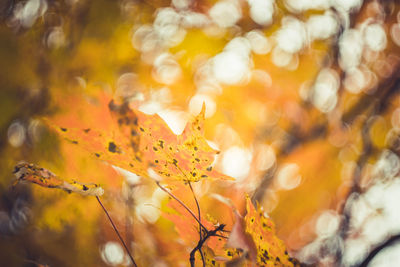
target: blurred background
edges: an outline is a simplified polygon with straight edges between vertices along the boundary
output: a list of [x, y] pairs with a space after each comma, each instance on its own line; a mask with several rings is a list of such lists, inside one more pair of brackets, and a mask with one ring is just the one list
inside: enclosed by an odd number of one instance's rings
[[[196, 240], [183, 240], [166, 214], [167, 196], [150, 181], [96, 160], [82, 150], [63, 141], [42, 122], [45, 117], [76, 125], [105, 129], [105, 111], [100, 96], [104, 94], [127, 101], [142, 112], [162, 116], [174, 133], [180, 134], [191, 115], [198, 114], [204, 101], [206, 108], [206, 137], [212, 146], [220, 151], [213, 164], [217, 170], [235, 178], [234, 182], [198, 182], [193, 186], [203, 211], [231, 228], [233, 221], [232, 210], [220, 201], [227, 197], [243, 212], [246, 192], [262, 206], [275, 223], [278, 235], [286, 244], [290, 254], [305, 264], [320, 266], [396, 266], [400, 261], [400, 213], [397, 205], [400, 201], [400, 104], [399, 87], [400, 5], [395, 1], [329, 0], [117, 0], [1, 0], [0, 8], [0, 266], [129, 266], [129, 260], [95, 199], [21, 183], [13, 188], [13, 165], [22, 160], [38, 164], [63, 177], [102, 184], [106, 192], [103, 200], [131, 249], [139, 266], [188, 266], [188, 253], [196, 244]], [[190, 194], [186, 201], [194, 202]]]

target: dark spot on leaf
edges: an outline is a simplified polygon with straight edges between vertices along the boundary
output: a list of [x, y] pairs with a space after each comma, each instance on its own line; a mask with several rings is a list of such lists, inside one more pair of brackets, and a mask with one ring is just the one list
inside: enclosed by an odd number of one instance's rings
[[159, 140], [159, 146], [162, 148], [164, 148], [164, 141], [163, 140]]
[[193, 177], [196, 177], [197, 174], [194, 172], [192, 174]]
[[132, 163], [129, 163], [130, 168], [131, 167], [135, 167], [134, 166]]
[[154, 146], [153, 145], [153, 150], [156, 151], [158, 151], [158, 149]]
[[76, 144], [78, 144], [78, 141], [72, 140], [71, 143]]
[[159, 161], [157, 160], [155, 160], [155, 163], [159, 163]]
[[99, 153], [95, 153], [95, 156], [99, 158], [100, 156], [100, 154]]
[[88, 128], [83, 130], [86, 134], [87, 133], [92, 129]]
[[199, 130], [201, 130], [201, 127], [199, 126], [196, 128]]
[[82, 186], [82, 187], [84, 191], [86, 191], [90, 189], [85, 185]]
[[144, 132], [144, 130], [141, 126], [140, 129], [139, 127], [140, 131]]
[[209, 176], [205, 175], [201, 175], [202, 178], [207, 178]]
[[131, 130], [131, 135], [133, 136], [137, 136], [137, 132], [135, 130]]
[[196, 152], [198, 149], [198, 147], [195, 146], [194, 149]]
[[114, 142], [109, 142], [108, 149], [110, 152], [115, 153], [117, 152], [117, 147]]
[[266, 249], [263, 254], [264, 257], [268, 260], [269, 259], [268, 252]]
[[260, 234], [260, 240], [264, 239], [263, 238]]
[[173, 159], [173, 163], [176, 167], [178, 162], [176, 159]]
[[227, 253], [228, 256], [232, 256], [232, 254], [229, 250]]
[[251, 223], [254, 223], [255, 219], [253, 218], [251, 218]]
[[64, 132], [68, 131], [66, 130], [68, 129], [60, 127], [60, 130]]
[[137, 151], [135, 150], [138, 150], [138, 143], [133, 140], [131, 142], [131, 148], [132, 146], [133, 150]]
[[207, 171], [212, 171], [212, 166], [209, 166], [207, 169]]
[[114, 100], [111, 100], [108, 105], [109, 109], [112, 111], [117, 111], [118, 110], [118, 106], [114, 103]]
[[111, 111], [113, 111], [117, 112], [122, 115], [126, 114], [129, 109], [128, 104], [129, 103], [125, 103], [122, 105], [118, 105], [114, 103], [114, 100], [111, 100], [108, 106]]
[[196, 161], [199, 162], [200, 162], [200, 159], [199, 158], [195, 158]]
[[215, 265], [216, 261], [215, 263], [215, 260], [212, 260], [212, 265]]
[[16, 166], [15, 165], [13, 172], [14, 173], [18, 172], [20, 169], [20, 167]]
[[141, 158], [137, 156], [135, 156], [136, 160], [140, 162], [142, 162]]
[[280, 262], [280, 258], [278, 257], [276, 257], [276, 261]]

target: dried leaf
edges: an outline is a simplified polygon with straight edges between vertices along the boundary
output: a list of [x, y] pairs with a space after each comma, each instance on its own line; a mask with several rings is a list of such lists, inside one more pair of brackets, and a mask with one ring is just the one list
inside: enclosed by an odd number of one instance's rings
[[20, 163], [15, 166], [14, 173], [16, 177], [18, 182], [22, 180], [31, 182], [39, 185], [43, 187], [52, 188], [56, 188], [61, 189], [68, 192], [74, 192], [86, 196], [100, 196], [105, 192], [99, 185], [95, 184], [85, 184], [72, 180], [68, 182], [61, 179], [49, 170], [40, 167], [33, 164]]

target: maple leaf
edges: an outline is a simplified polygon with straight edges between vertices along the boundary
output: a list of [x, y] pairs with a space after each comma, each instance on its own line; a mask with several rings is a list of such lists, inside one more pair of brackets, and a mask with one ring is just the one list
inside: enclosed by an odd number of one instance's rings
[[257, 256], [257, 264], [261, 266], [300, 266], [299, 263], [288, 255], [286, 248], [282, 240], [277, 237], [275, 231], [275, 226], [271, 219], [265, 216], [259, 205], [257, 210], [256, 210], [249, 197], [246, 197], [246, 209], [247, 213], [244, 219], [245, 225], [245, 233], [251, 236], [256, 248]]
[[221, 264], [215, 259], [215, 255], [213, 250], [209, 247], [205, 245], [205, 246], [202, 247], [202, 251], [204, 259], [204, 262], [206, 266], [221, 266]]
[[50, 171], [44, 168], [31, 164], [24, 163], [20, 163], [15, 166], [14, 173], [17, 179], [16, 182], [17, 183], [22, 180], [31, 182], [39, 185], [43, 187], [52, 188], [56, 188], [61, 189], [68, 192], [68, 193], [73, 192], [86, 196], [100, 196], [105, 192], [99, 185], [91, 183], [92, 184], [84, 184], [73, 180], [67, 181], [61, 179]]
[[83, 129], [55, 127], [61, 135], [74, 144], [78, 144], [98, 158], [142, 176], [149, 177], [149, 168], [164, 179], [173, 179], [188, 182], [195, 182], [206, 178], [233, 180], [232, 178], [213, 170], [212, 165], [215, 156], [218, 152], [210, 147], [203, 135], [203, 129], [205, 109], [204, 104], [201, 112], [187, 124], [181, 135], [175, 135], [164, 121], [157, 115], [148, 115], [136, 110], [130, 109], [127, 103], [118, 105], [112, 100], [109, 104], [109, 109], [118, 127], [116, 131], [112, 133], [103, 132], [92, 129]]

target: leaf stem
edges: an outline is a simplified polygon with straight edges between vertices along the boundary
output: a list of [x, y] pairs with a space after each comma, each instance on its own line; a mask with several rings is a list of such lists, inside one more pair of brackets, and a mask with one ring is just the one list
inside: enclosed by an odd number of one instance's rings
[[172, 197], [174, 199], [188, 211], [191, 215], [201, 226], [206, 231], [204, 232], [208, 232], [207, 228], [202, 224], [194, 213], [180, 200], [165, 188], [157, 181], [156, 182], [157, 186], [162, 190]]
[[[199, 224], [199, 240], [202, 240], [202, 236], [201, 219], [201, 213], [199, 204], [193, 189], [189, 180], [188, 184], [193, 196], [197, 207], [198, 213], [198, 218], [200, 223]], [[202, 260], [203, 266], [204, 267], [205, 267], [204, 255], [203, 254], [201, 247], [198, 249]]]
[[134, 266], [137, 267], [137, 266], [127, 246], [121, 236], [114, 223], [106, 209], [103, 205], [98, 196], [96, 196], [96, 198], [103, 210], [107, 216], [113, 228], [119, 239], [123, 245]]

